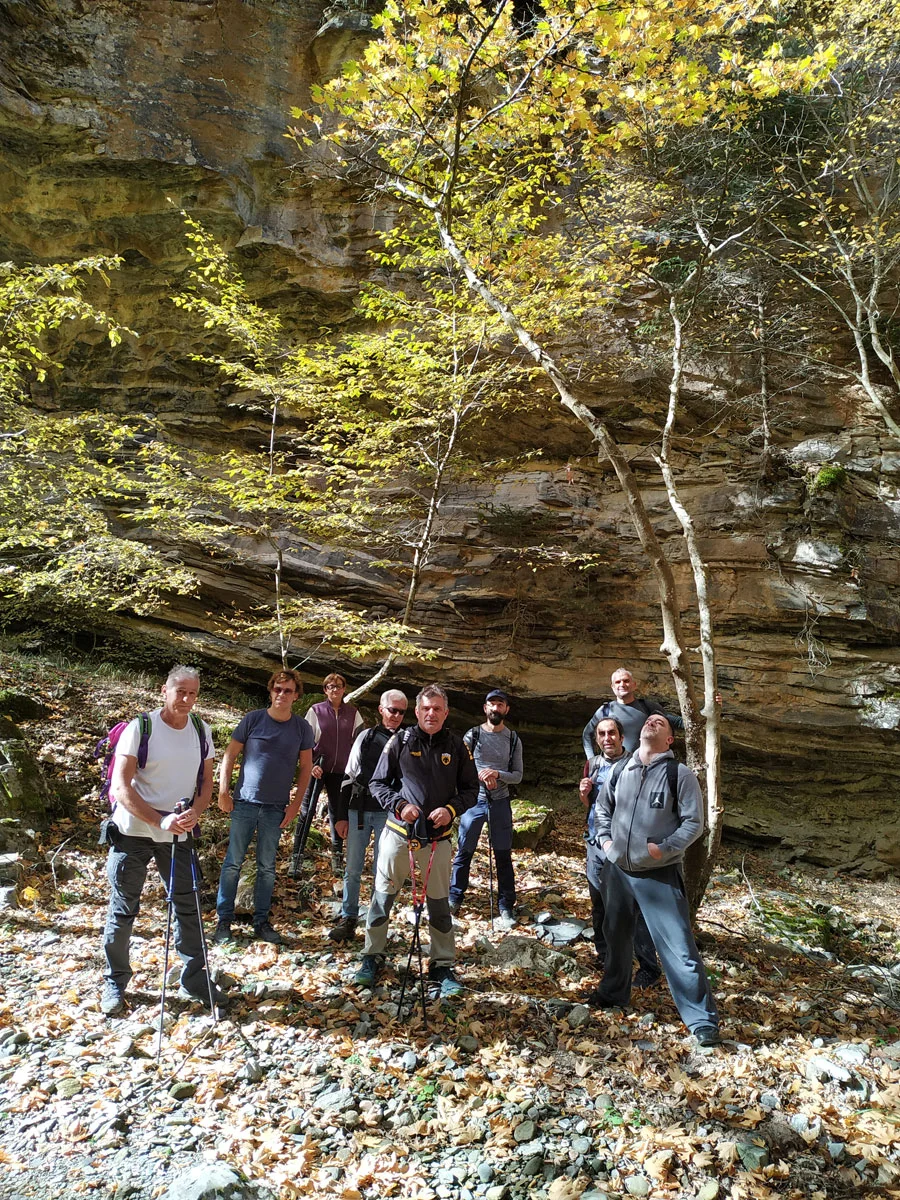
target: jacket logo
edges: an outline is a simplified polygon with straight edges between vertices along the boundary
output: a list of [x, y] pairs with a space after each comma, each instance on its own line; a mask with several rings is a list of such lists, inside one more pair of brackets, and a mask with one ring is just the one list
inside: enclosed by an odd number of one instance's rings
[[416, 757], [420, 757], [422, 756], [422, 752], [420, 751], [410, 750], [410, 755]]
[[450, 765], [452, 757], [450, 753], [442, 753], [441, 758], [442, 764], [446, 766]]

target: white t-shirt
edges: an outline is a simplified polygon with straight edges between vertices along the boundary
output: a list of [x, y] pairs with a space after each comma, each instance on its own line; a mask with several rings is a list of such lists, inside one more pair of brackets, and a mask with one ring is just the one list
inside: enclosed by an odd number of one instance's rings
[[[201, 743], [191, 718], [183, 729], [172, 728], [162, 718], [160, 708], [149, 713], [151, 724], [146, 766], [135, 770], [132, 786], [142, 800], [159, 811], [172, 813], [179, 799], [194, 797], [200, 763]], [[114, 810], [115, 825], [124, 834], [160, 841], [170, 841], [173, 835], [138, 819], [119, 803]], [[123, 732], [116, 746], [116, 758], [130, 756], [137, 758], [140, 740], [140, 723], [136, 717]], [[207, 742], [207, 759], [205, 765], [205, 780], [213, 770], [215, 754], [210, 726], [203, 721]]]

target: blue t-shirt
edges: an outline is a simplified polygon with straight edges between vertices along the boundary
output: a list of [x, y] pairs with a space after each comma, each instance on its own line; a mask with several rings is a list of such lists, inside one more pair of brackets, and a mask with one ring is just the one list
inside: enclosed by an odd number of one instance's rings
[[244, 802], [284, 808], [288, 805], [301, 751], [312, 748], [314, 740], [312, 730], [303, 718], [293, 715], [285, 722], [275, 721], [265, 709], [251, 711], [244, 716], [232, 735], [232, 739], [242, 743], [244, 747], [239, 777], [234, 796]]

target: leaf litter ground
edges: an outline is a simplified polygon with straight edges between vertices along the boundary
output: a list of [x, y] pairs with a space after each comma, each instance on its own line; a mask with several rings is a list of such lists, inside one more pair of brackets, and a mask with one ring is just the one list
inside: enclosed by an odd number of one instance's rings
[[[419, 1008], [408, 1003], [399, 1021], [395, 1012], [411, 929], [407, 895], [392, 919], [392, 966], [373, 992], [352, 986], [362, 939], [343, 949], [326, 940], [340, 897], [325, 854], [311, 854], [300, 882], [288, 879], [284, 845], [272, 921], [286, 936], [282, 948], [249, 940], [211, 949], [212, 965], [229, 987], [232, 1003], [220, 1023], [173, 999], [167, 1009], [161, 1060], [156, 1063], [156, 1028], [163, 963], [163, 886], [149, 881], [133, 945], [134, 976], [127, 1016], [109, 1021], [98, 1012], [99, 946], [107, 893], [103, 852], [93, 844], [98, 814], [86, 795], [74, 820], [59, 821], [43, 838], [44, 859], [20, 885], [21, 909], [1, 914], [0, 979], [0, 1200], [56, 1200], [61, 1196], [160, 1197], [199, 1164], [226, 1163], [249, 1181], [247, 1195], [474, 1199], [637, 1197], [900, 1196], [900, 987], [897, 880], [863, 881], [726, 849], [699, 917], [699, 929], [722, 1015], [724, 1046], [699, 1051], [681, 1026], [664, 983], [634, 994], [630, 1011], [590, 1012], [578, 1001], [598, 981], [588, 940], [551, 949], [539, 938], [540, 922], [589, 916], [577, 808], [559, 815], [549, 846], [515, 856], [523, 921], [509, 935], [489, 926], [486, 859], [478, 854], [466, 906], [457, 924], [459, 971], [467, 990], [456, 1003], [430, 1003], [426, 1028]], [[45, 767], [71, 773], [95, 735], [96, 716], [82, 711], [76, 689], [30, 732], [42, 736]], [[204, 823], [208, 928], [214, 921], [212, 897], [227, 827], [219, 814]]]

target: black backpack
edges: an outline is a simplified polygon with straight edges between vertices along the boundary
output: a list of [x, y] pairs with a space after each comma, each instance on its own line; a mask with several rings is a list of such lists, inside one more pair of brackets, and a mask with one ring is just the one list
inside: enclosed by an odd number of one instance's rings
[[[673, 805], [677, 800], [678, 777], [679, 761], [673, 757], [666, 760], [666, 779]], [[612, 798], [614, 801], [617, 782], [624, 769], [631, 760], [632, 755], [626, 754], [614, 767], [606, 782], [609, 786]]]

